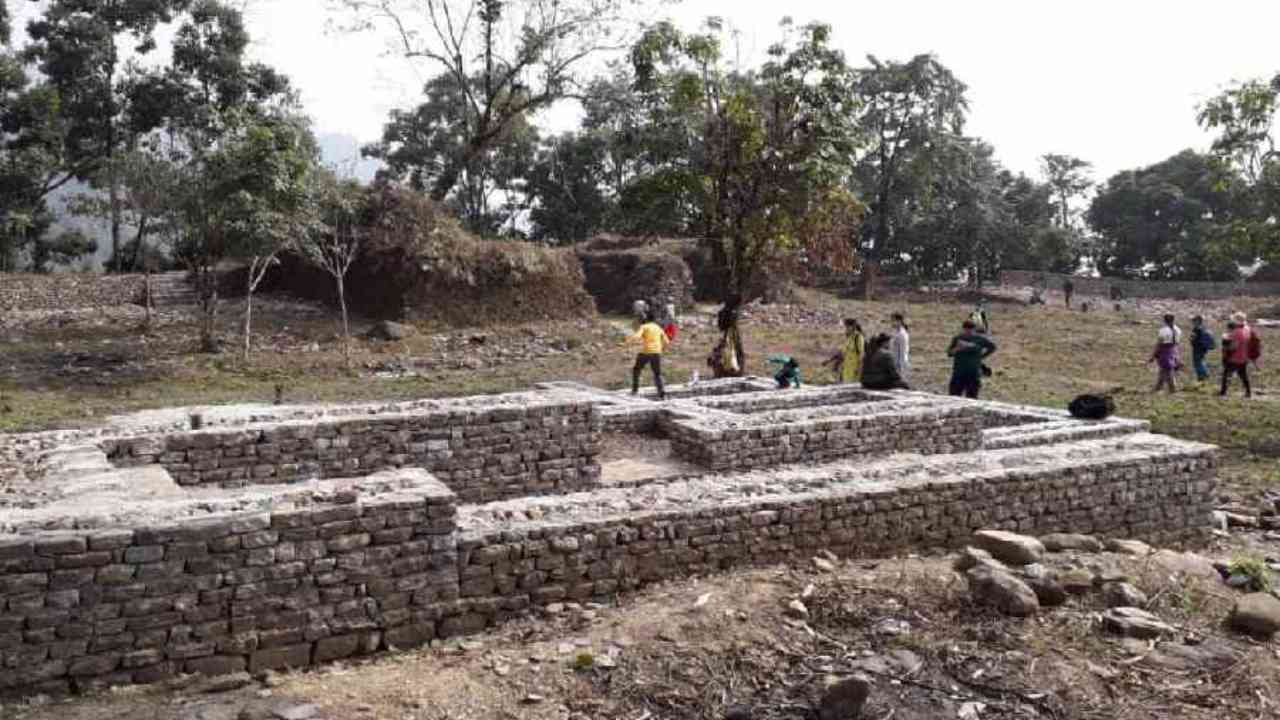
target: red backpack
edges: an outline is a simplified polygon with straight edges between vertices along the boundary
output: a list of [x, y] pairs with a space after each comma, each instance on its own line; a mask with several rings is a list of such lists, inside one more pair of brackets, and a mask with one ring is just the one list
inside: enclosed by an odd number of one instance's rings
[[1251, 330], [1247, 348], [1248, 357], [1250, 361], [1256, 361], [1260, 359], [1262, 355], [1262, 341], [1260, 336], [1255, 330]]

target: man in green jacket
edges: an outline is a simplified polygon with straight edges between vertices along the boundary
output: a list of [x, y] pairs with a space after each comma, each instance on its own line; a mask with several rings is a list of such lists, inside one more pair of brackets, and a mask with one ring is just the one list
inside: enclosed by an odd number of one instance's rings
[[980, 394], [983, 362], [986, 358], [996, 351], [996, 346], [986, 335], [976, 332], [976, 323], [967, 319], [962, 326], [962, 333], [954, 337], [947, 349], [947, 355], [953, 359], [953, 370], [949, 387], [949, 394], [953, 396], [962, 396], [976, 400]]

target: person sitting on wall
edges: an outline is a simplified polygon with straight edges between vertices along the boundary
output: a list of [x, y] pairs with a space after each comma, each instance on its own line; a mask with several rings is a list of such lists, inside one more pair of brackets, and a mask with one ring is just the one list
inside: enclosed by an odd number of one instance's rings
[[864, 389], [879, 390], [910, 389], [909, 385], [899, 372], [898, 363], [891, 349], [891, 337], [884, 333], [880, 333], [867, 342], [861, 384]]

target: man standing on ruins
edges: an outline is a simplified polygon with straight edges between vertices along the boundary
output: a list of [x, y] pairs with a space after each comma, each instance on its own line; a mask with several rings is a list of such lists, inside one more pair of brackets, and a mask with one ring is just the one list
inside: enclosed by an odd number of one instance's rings
[[655, 386], [660, 400], [665, 400], [665, 393], [661, 367], [661, 356], [670, 343], [665, 331], [656, 323], [654, 315], [650, 313], [644, 318], [644, 322], [635, 333], [627, 337], [627, 342], [639, 342], [642, 346], [633, 367], [632, 380], [632, 395], [638, 394], [641, 373], [646, 365], [652, 368]]
[[953, 396], [962, 396], [976, 400], [980, 394], [983, 361], [996, 351], [996, 345], [984, 334], [976, 333], [976, 324], [971, 320], [966, 320], [962, 326], [962, 333], [954, 337], [947, 349], [947, 355], [953, 359], [953, 370], [949, 386], [949, 394]]

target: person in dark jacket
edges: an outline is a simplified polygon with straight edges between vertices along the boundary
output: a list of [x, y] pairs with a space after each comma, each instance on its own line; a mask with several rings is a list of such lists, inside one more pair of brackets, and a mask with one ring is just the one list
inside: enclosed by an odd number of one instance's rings
[[984, 373], [984, 360], [996, 351], [996, 345], [983, 334], [978, 332], [973, 321], [967, 319], [962, 325], [962, 333], [953, 338], [947, 349], [947, 355], [953, 359], [953, 371], [949, 386], [949, 394], [953, 396], [962, 396], [972, 399], [978, 399], [981, 387], [981, 379]]
[[1217, 346], [1212, 334], [1204, 326], [1203, 316], [1197, 315], [1192, 318], [1193, 327], [1190, 340], [1194, 368], [1198, 382], [1203, 382], [1211, 376], [1205, 360], [1209, 353]]
[[909, 385], [903, 378], [899, 371], [896, 359], [890, 348], [891, 340], [889, 335], [882, 333], [872, 338], [867, 344], [861, 382], [863, 388], [873, 390], [911, 389]]

